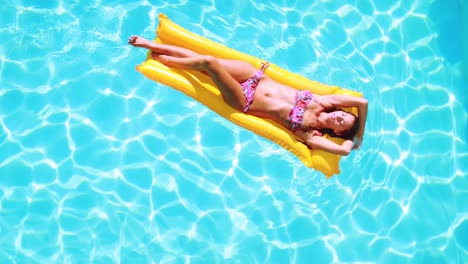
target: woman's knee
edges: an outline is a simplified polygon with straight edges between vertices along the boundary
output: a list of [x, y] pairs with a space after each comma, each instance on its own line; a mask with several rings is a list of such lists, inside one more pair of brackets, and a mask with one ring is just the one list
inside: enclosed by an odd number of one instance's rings
[[201, 59], [201, 63], [205, 69], [215, 69], [221, 66], [220, 62], [219, 61], [216, 57], [209, 55], [203, 55]]

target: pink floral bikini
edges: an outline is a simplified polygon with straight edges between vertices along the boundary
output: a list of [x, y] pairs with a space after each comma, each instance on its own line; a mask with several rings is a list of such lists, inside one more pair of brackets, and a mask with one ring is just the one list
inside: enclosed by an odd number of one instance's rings
[[296, 131], [302, 127], [302, 124], [304, 116], [305, 110], [306, 110], [308, 105], [312, 99], [314, 99], [313, 95], [310, 91], [306, 90], [301, 90], [296, 93], [295, 105], [294, 106], [291, 110], [288, 117], [287, 122], [289, 125], [291, 131]]
[[[300, 90], [296, 94], [295, 104], [291, 110], [288, 117], [287, 122], [291, 131], [295, 131], [301, 128], [304, 116], [305, 111], [307, 107], [310, 102], [314, 97], [310, 91], [306, 90]], [[253, 101], [256, 88], [259, 84], [260, 80], [264, 75], [264, 71], [268, 68], [268, 63], [264, 63], [261, 69], [256, 72], [254, 76], [241, 83], [241, 86], [243, 90], [245, 102], [243, 112], [247, 113]]]
[[264, 69], [260, 70], [258, 70], [254, 75], [254, 76], [248, 79], [242, 83], [241, 84], [243, 90], [245, 101], [243, 112], [248, 112], [250, 106], [253, 102], [253, 100], [256, 88], [261, 79], [264, 75]]
[[243, 90], [245, 101], [243, 112], [248, 112], [250, 106], [253, 102], [255, 91], [257, 86], [260, 81], [260, 80], [264, 75], [265, 70], [269, 67], [269, 62], [265, 62], [261, 64], [261, 68], [254, 75], [254, 76], [241, 83], [241, 86]]

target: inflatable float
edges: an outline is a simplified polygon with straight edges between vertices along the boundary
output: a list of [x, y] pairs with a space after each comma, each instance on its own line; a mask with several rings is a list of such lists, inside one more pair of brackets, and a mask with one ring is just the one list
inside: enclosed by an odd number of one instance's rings
[[[141, 65], [137, 66], [137, 70], [147, 77], [164, 85], [169, 86], [182, 92], [196, 100], [230, 121], [263, 137], [270, 140], [284, 148], [293, 154], [308, 167], [312, 168], [321, 172], [328, 178], [340, 172], [339, 167], [340, 156], [323, 151], [310, 149], [303, 143], [298, 140], [294, 134], [281, 125], [273, 121], [246, 114], [231, 107], [224, 101], [220, 92], [208, 76], [199, 72], [169, 68], [155, 60], [151, 59], [149, 52], [147, 58]], [[159, 25], [156, 31], [157, 37], [155, 41], [159, 43], [181, 46], [202, 54], [207, 54], [221, 58], [241, 60], [246, 61], [259, 68], [264, 60], [240, 52], [188, 31], [170, 20], [166, 15], [159, 14]], [[312, 93], [321, 95], [328, 94], [347, 94], [355, 96], [363, 96], [359, 93], [338, 87], [320, 83], [282, 69], [270, 62], [270, 66], [265, 73], [271, 78], [278, 82], [300, 90], [309, 89]], [[336, 138], [329, 138], [335, 142], [341, 143], [344, 139]], [[357, 111], [352, 108], [353, 113]]]

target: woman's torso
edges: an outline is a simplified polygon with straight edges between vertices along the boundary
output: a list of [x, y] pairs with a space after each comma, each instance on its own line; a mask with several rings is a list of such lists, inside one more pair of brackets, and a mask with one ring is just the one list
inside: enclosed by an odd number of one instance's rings
[[[296, 94], [298, 90], [274, 81], [265, 75], [260, 81], [256, 89], [253, 102], [248, 113], [262, 117], [269, 118], [282, 125], [289, 128], [287, 121], [291, 110], [295, 106], [296, 100]], [[311, 100], [306, 109], [303, 120], [302, 127], [313, 127], [318, 115], [325, 110], [318, 102], [318, 100]], [[317, 99], [320, 98], [316, 96]]]

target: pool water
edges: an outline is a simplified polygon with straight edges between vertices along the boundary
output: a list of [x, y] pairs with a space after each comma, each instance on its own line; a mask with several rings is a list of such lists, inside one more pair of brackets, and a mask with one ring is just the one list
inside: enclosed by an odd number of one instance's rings
[[[207, 1], [96, 1], [8, 1], [0, 0], [0, 223], [0, 263], [468, 263], [468, 179], [467, 78], [463, 74], [463, 51], [461, 1], [350, 1], [348, 5], [341, 1]], [[132, 33], [154, 39], [158, 16], [161, 12], [189, 30], [318, 81], [360, 91], [369, 101], [369, 114], [363, 148], [341, 159], [341, 174], [328, 180], [320, 173], [307, 168], [293, 155], [273, 143], [234, 125], [179, 92], [151, 81], [134, 70], [145, 59], [145, 51], [128, 46], [125, 41]]]

